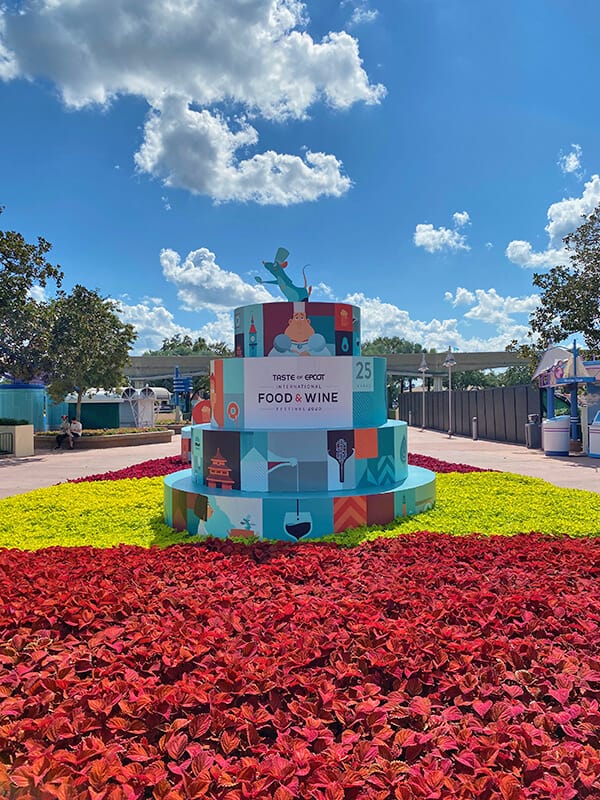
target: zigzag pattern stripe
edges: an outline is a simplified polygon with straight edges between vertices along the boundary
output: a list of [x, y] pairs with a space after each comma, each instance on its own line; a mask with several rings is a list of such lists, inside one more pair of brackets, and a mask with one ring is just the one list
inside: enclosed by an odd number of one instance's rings
[[367, 518], [367, 501], [365, 496], [352, 496], [350, 497], [344, 497], [334, 498], [334, 532], [342, 532], [348, 528], [355, 527], [366, 524]]
[[385, 458], [381, 459], [377, 476], [377, 485], [381, 486], [387, 484], [394, 483], [395, 479], [395, 470], [393, 456], [386, 456]]

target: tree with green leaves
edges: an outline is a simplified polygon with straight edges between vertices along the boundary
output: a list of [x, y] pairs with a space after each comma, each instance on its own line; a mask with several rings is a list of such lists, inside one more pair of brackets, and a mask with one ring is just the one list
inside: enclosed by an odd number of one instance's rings
[[422, 345], [417, 343], [411, 342], [397, 336], [391, 337], [382, 337], [380, 336], [371, 341], [365, 342], [362, 346], [361, 351], [363, 355], [375, 356], [402, 353], [415, 353], [426, 352]]
[[522, 365], [509, 367], [498, 375], [498, 386], [506, 386], [527, 385], [531, 383], [533, 371], [528, 364]]
[[[397, 336], [389, 337], [383, 337], [381, 336], [362, 344], [361, 351], [364, 356], [377, 356], [390, 355], [400, 353], [416, 353], [427, 352], [421, 345], [402, 338]], [[387, 384], [388, 406], [393, 407], [399, 396], [405, 387], [412, 387], [413, 378], [389, 378]]]
[[[63, 274], [59, 266], [50, 263], [46, 257], [53, 246], [40, 236], [36, 244], [29, 244], [19, 232], [0, 230], [0, 373], [7, 373], [17, 380], [28, 381], [43, 377], [49, 332], [48, 304], [35, 299], [31, 293], [37, 287], [44, 288], [50, 280], [60, 286]], [[0, 214], [5, 209], [0, 206]]]
[[[224, 342], [214, 342], [210, 343], [201, 335], [194, 340], [188, 335], [176, 334], [172, 337], [163, 339], [160, 349], [145, 351], [144, 356], [155, 356], [173, 355], [177, 356], [196, 355], [209, 355], [217, 357], [230, 357], [234, 355], [233, 350]], [[198, 375], [193, 377], [193, 392], [207, 397], [210, 391], [209, 376]], [[162, 386], [173, 392], [173, 378], [155, 380], [155, 385]]]
[[233, 356], [233, 350], [227, 346], [226, 342], [219, 342], [209, 343], [204, 337], [200, 336], [193, 340], [187, 333], [183, 336], [177, 334], [172, 337], [164, 339], [159, 350], [148, 350], [143, 354], [147, 356], [160, 355], [213, 355], [221, 357], [226, 357]]
[[[498, 377], [493, 371], [473, 370], [459, 371], [452, 373], [452, 388], [455, 390], [479, 389], [495, 387], [499, 385]], [[443, 379], [443, 385], [447, 386], [447, 379]]]
[[48, 391], [54, 402], [60, 402], [68, 393], [75, 393], [77, 397], [76, 417], [80, 418], [81, 400], [86, 390], [95, 387], [110, 389], [120, 386], [123, 381], [123, 370], [129, 358], [129, 351], [137, 336], [132, 325], [123, 323], [116, 312], [117, 306], [113, 301], [103, 298], [95, 291], [77, 284], [69, 295], [62, 293], [50, 303], [52, 319], [48, 351], [49, 363], [48, 374], [49, 380]]
[[573, 233], [568, 234], [563, 240], [570, 257], [570, 264], [557, 266], [544, 273], [536, 273], [533, 277], [533, 284], [541, 289], [540, 305], [530, 317], [530, 325], [533, 336], [538, 338], [541, 350], [546, 349], [551, 343], [562, 341], [573, 334], [581, 332], [589, 349], [600, 350], [600, 206], [598, 206]]

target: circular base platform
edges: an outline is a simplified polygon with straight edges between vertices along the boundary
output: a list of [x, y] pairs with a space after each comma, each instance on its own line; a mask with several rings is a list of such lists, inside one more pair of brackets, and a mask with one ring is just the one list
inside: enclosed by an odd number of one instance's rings
[[164, 517], [166, 524], [180, 531], [185, 530], [192, 534], [211, 535], [219, 538], [253, 536], [259, 539], [273, 539], [293, 541], [320, 537], [363, 525], [387, 524], [397, 517], [414, 515], [432, 508], [435, 502], [435, 472], [421, 468], [409, 466], [407, 479], [384, 490], [380, 486], [357, 494], [346, 492], [268, 493], [214, 489], [192, 482], [192, 470], [183, 470], [166, 477], [164, 483]]

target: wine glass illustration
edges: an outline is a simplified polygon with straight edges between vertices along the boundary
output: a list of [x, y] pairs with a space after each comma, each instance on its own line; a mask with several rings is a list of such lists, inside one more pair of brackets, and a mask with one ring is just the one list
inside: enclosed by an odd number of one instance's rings
[[312, 528], [312, 517], [310, 512], [301, 512], [299, 508], [299, 497], [296, 500], [296, 512], [286, 512], [284, 519], [284, 527], [285, 531], [297, 540], [311, 532]]
[[[288, 534], [292, 536], [297, 540], [309, 534], [312, 530], [313, 524], [310, 512], [301, 512], [299, 508], [299, 499], [297, 496], [296, 501], [296, 512], [286, 512], [284, 518], [284, 529]], [[296, 461], [297, 479], [297, 491], [299, 494], [299, 465]]]

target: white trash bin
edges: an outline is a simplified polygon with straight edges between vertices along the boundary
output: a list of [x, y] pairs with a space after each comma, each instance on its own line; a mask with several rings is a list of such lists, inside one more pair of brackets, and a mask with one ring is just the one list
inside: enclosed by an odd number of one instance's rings
[[549, 456], [565, 456], [569, 455], [570, 438], [570, 419], [567, 415], [555, 418], [549, 419], [542, 421], [542, 437], [544, 453]]
[[600, 412], [598, 412], [593, 421], [588, 428], [588, 456], [596, 458], [600, 458]]

